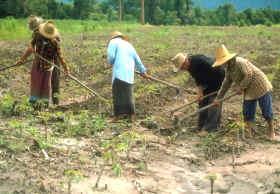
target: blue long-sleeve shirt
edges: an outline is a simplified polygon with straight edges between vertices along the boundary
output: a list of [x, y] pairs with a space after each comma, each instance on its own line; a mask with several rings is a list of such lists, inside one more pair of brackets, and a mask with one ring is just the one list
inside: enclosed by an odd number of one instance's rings
[[112, 82], [117, 78], [117, 79], [121, 80], [130, 84], [134, 84], [134, 73], [135, 69], [141, 73], [145, 73], [146, 69], [136, 51], [132, 45], [128, 42], [120, 38], [115, 38], [110, 41], [108, 46], [107, 51], [108, 60], [109, 64], [113, 65]]

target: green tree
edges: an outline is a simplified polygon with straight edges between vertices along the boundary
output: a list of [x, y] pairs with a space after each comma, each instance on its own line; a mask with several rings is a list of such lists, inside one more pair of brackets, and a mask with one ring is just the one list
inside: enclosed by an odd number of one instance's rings
[[180, 20], [177, 16], [177, 12], [175, 11], [168, 11], [164, 20], [164, 24], [169, 25], [176, 25], [180, 24], [181, 21]]
[[165, 15], [164, 11], [158, 6], [155, 8], [154, 18], [154, 22], [156, 25], [163, 24]]
[[47, 7], [48, 0], [26, 0], [24, 3], [24, 11], [26, 15], [35, 14], [33, 15], [38, 15], [43, 17], [47, 17], [49, 16], [48, 11], [48, 5]]
[[221, 25], [228, 25], [235, 24], [236, 22], [236, 17], [237, 17], [235, 8], [234, 7], [232, 4], [224, 4], [226, 5], [219, 6], [217, 10], [216, 11], [216, 15], [218, 16], [219, 22], [218, 24]]
[[3, 0], [5, 1], [1, 1], [0, 5], [2, 8], [3, 12], [5, 15], [5, 16], [22, 17], [24, 16], [24, 1], [20, 0]]
[[79, 19], [88, 19], [90, 15], [90, 14], [93, 10], [94, 6], [96, 2], [95, 0], [74, 0], [73, 7], [73, 14], [74, 18]]

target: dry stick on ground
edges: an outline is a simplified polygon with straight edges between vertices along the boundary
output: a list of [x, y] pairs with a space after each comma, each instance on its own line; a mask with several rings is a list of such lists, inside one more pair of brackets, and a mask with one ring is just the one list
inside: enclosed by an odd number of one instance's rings
[[[214, 106], [218, 106], [214, 103], [212, 103], [208, 105], [203, 107], [200, 109], [194, 112], [187, 115], [178, 121], [179, 126], [180, 124], [180, 123], [188, 118], [198, 114], [199, 113], [208, 109]], [[237, 95], [237, 93], [234, 93], [230, 95], [221, 99], [217, 100], [218, 103], [220, 103], [229, 99]]]
[[25, 61], [21, 64], [15, 64], [10, 66], [4, 67], [0, 69], [0, 72], [11, 68], [20, 66], [33, 61], [33, 59]]
[[[90, 91], [90, 92], [93, 96], [97, 96], [98, 97], [102, 100], [107, 103], [109, 103], [109, 100], [105, 98], [98, 93], [93, 90], [86, 85], [80, 81], [75, 77], [73, 75], [69, 74], [68, 77], [83, 87], [89, 91]], [[61, 71], [61, 68], [52, 62], [46, 59], [37, 53], [35, 51], [35, 55], [37, 56], [44, 61], [55, 67], [60, 71]]]
[[[183, 105], [174, 109], [173, 109], [170, 111], [171, 115], [171, 116], [176, 112], [185, 108], [199, 101], [199, 99], [196, 99]], [[202, 99], [205, 99], [206, 98], [214, 95], [217, 94], [217, 91], [210, 93], [202, 97]]]

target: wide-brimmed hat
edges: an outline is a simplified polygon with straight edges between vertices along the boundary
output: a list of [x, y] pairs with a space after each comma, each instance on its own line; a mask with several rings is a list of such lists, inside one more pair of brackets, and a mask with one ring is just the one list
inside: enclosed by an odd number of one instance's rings
[[30, 15], [32, 16], [29, 16], [28, 21], [29, 29], [33, 31], [37, 29], [38, 29], [39, 25], [43, 23], [44, 21], [42, 18], [34, 15]]
[[216, 51], [216, 60], [214, 64], [211, 66], [216, 67], [217, 67], [222, 65], [226, 63], [228, 61], [233, 58], [238, 54], [234, 53], [229, 53], [229, 52], [225, 46], [226, 45], [221, 45], [221, 47], [219, 47]]
[[39, 25], [39, 33], [43, 36], [48, 39], [52, 39], [58, 37], [59, 37], [59, 33], [57, 29], [54, 24], [54, 22], [50, 21], [48, 21]]
[[187, 54], [185, 53], [177, 53], [179, 54], [175, 55], [176, 56], [171, 59], [171, 60], [173, 63], [174, 64], [173, 69], [174, 72], [178, 72], [185, 61], [187, 57]]
[[124, 38], [122, 39], [127, 39], [127, 37], [122, 33], [118, 31], [115, 31], [111, 33], [111, 39], [113, 39], [119, 37]]

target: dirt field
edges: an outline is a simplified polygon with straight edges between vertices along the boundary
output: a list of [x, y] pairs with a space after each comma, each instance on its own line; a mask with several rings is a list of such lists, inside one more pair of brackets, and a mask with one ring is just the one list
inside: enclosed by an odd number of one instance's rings
[[[29, 93], [29, 74], [31, 64], [3, 72], [0, 75], [2, 114], [0, 122], [0, 193], [61, 193], [85, 194], [96, 193], [135, 194], [139, 193], [174, 194], [201, 194], [210, 193], [210, 178], [215, 176], [214, 193], [245, 194], [273, 194], [280, 193], [280, 143], [267, 141], [264, 135], [266, 128], [265, 123], [259, 112], [257, 116], [256, 127], [257, 133], [253, 139], [241, 139], [240, 134], [243, 127], [241, 115], [242, 96], [234, 97], [225, 103], [223, 109], [223, 128], [218, 132], [202, 137], [192, 131], [196, 126], [196, 117], [186, 120], [180, 127], [175, 127], [168, 111], [195, 98], [195, 94], [182, 92], [178, 97], [175, 90], [154, 82], [136, 78], [135, 89], [137, 116], [137, 123], [131, 124], [125, 121], [118, 123], [110, 124], [111, 107], [90, 96], [87, 92], [71, 81], [62, 77], [61, 106], [51, 108], [43, 113], [32, 113], [24, 103]], [[266, 73], [274, 86], [274, 99], [275, 123], [279, 131], [280, 63], [280, 27], [169, 27], [160, 27], [146, 26], [137, 28], [129, 28], [125, 31], [152, 75], [189, 89], [194, 89], [194, 83], [185, 71], [175, 75], [172, 71], [170, 59], [178, 52], [184, 52], [213, 56], [217, 47], [223, 42], [229, 50], [249, 59]], [[63, 37], [63, 49], [72, 73], [89, 86], [111, 100], [111, 71], [106, 64], [106, 48], [108, 35], [112, 28], [102, 33], [90, 33]], [[29, 41], [0, 41], [0, 67], [11, 65], [23, 52]], [[186, 109], [185, 114], [196, 110], [195, 105]], [[9, 103], [14, 105], [12, 110], [5, 110]], [[44, 155], [42, 150], [46, 150], [48, 157]]]

